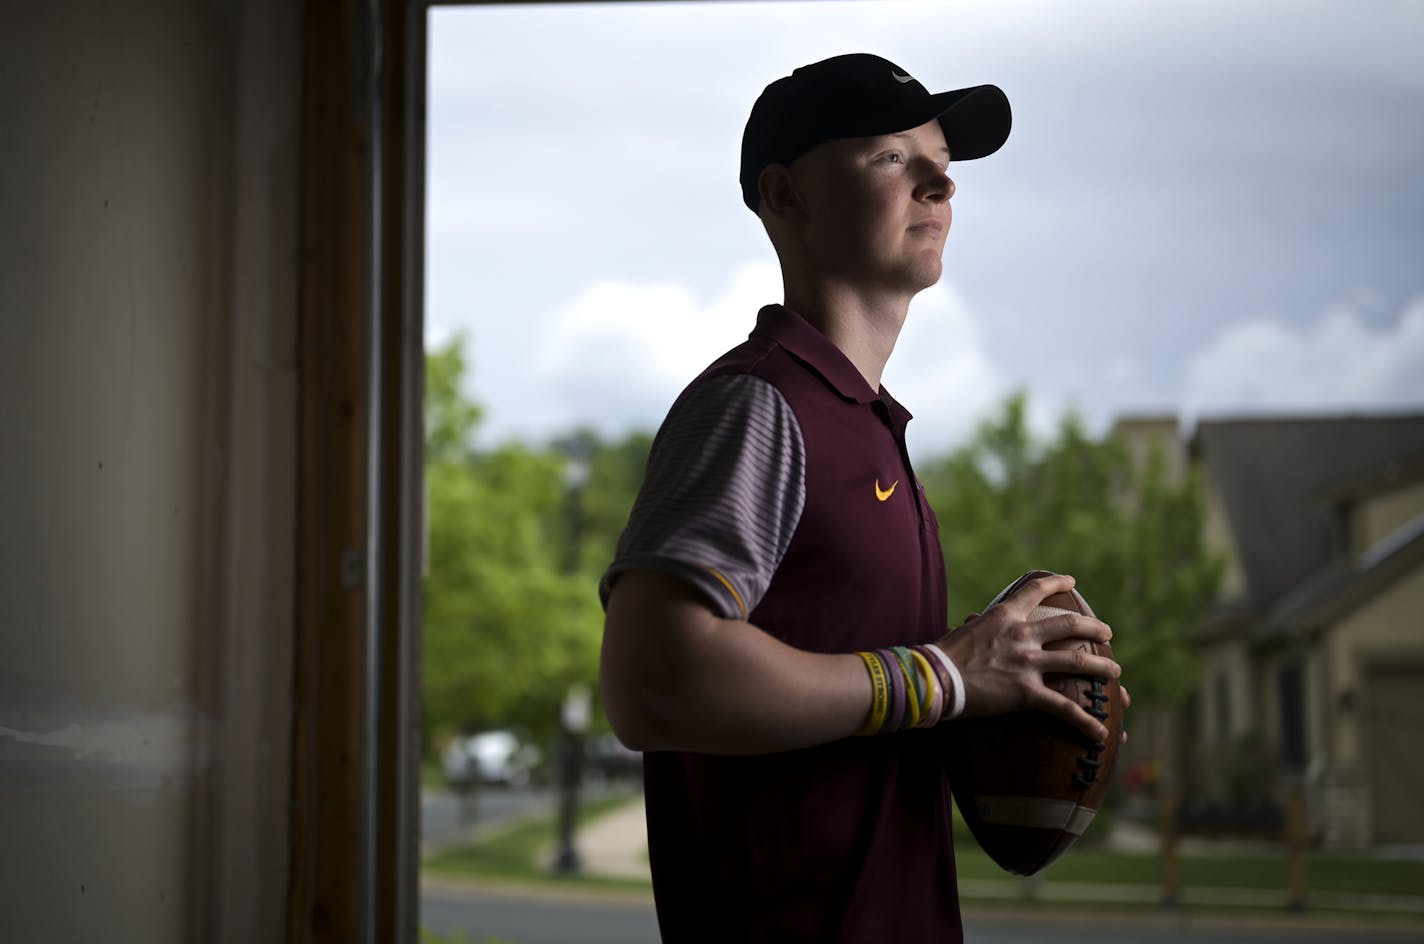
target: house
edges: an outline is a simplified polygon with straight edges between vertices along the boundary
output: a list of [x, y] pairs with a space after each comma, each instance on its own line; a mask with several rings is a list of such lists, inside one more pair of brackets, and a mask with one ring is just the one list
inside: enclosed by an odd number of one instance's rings
[[[1178, 454], [1200, 474], [1206, 500], [1206, 539], [1226, 563], [1219, 593], [1200, 625], [1200, 686], [1177, 727], [1176, 763], [1186, 795], [1229, 801], [1265, 797], [1279, 801], [1291, 789], [1303, 787], [1311, 833], [1326, 846], [1424, 842], [1424, 751], [1418, 750], [1413, 721], [1424, 715], [1424, 413], [1208, 420], [1199, 422]], [[1174, 422], [1148, 418], [1122, 421], [1117, 430], [1135, 443], [1177, 441]]]
[[[0, 836], [0, 927], [3, 939], [314, 943], [418, 940], [421, 431], [426, 12], [425, 0], [187, 3], [180, 0], [75, 1], [8, 5], [1, 37], [8, 80], [0, 85], [6, 251], [0, 254], [0, 347], [8, 395], [0, 412]], [[1217, 620], [1206, 639], [1209, 679], [1225, 679], [1219, 712], [1225, 732], [1274, 731], [1272, 685], [1283, 654], [1296, 660], [1290, 730], [1323, 805], [1359, 837], [1418, 838], [1417, 786], [1424, 782], [1389, 718], [1416, 715], [1424, 672], [1420, 647], [1419, 418], [1360, 437], [1398, 449], [1382, 457], [1349, 440], [1307, 444], [1302, 467], [1331, 471], [1299, 488], [1285, 514], [1319, 517], [1323, 534], [1344, 539], [1331, 509], [1343, 509], [1358, 546], [1332, 545], [1256, 595], [1256, 552], [1238, 539], [1240, 622]], [[1197, 451], [1221, 489], [1217, 516], [1238, 534], [1236, 516], [1286, 496], [1271, 476], [1239, 512], [1232, 465], [1216, 470], [1217, 441], [1203, 434]], [[1282, 526], [1279, 544], [1305, 540]]]

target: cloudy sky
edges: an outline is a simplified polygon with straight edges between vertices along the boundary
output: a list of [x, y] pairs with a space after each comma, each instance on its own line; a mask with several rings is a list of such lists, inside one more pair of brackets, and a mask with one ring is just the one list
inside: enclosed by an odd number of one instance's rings
[[848, 51], [873, 51], [903, 66], [932, 90], [998, 83], [1014, 104], [1014, 133], [996, 156], [951, 166], [958, 188], [942, 283], [918, 296], [885, 383], [915, 414], [910, 445], [921, 455], [953, 446], [1012, 389], [1026, 388], [1041, 429], [1073, 407], [1100, 429], [1122, 414], [1173, 413], [1186, 417], [1424, 409], [1424, 4], [1405, 0], [1204, 0], [1148, 3], [1123, 0], [803, 0], [794, 3], [700, 2], [437, 8], [430, 13], [427, 214], [427, 342], [438, 345], [463, 330], [471, 366], [468, 389], [486, 410], [482, 440], [542, 439], [582, 424], [611, 435], [655, 427], [679, 389], [706, 363], [745, 336], [760, 304], [781, 299], [773, 255], [757, 220], [739, 201], [736, 163], [744, 118], [761, 88], [797, 65]]

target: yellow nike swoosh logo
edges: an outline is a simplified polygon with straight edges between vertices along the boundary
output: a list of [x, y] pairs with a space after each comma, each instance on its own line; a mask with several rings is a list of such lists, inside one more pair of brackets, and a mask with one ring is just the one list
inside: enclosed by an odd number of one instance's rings
[[888, 489], [882, 489], [877, 478], [875, 482], [875, 492], [878, 501], [883, 502], [887, 501], [894, 493], [898, 484], [898, 480], [891, 485]]

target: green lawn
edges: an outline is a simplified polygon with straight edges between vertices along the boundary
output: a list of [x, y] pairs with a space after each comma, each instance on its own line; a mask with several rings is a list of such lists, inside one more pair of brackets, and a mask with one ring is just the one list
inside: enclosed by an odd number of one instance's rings
[[[1313, 852], [1307, 856], [1307, 888], [1311, 892], [1358, 893], [1384, 895], [1424, 896], [1424, 863], [1386, 860], [1355, 855]], [[1164, 877], [1160, 856], [1113, 853], [1096, 847], [1072, 848], [1042, 873], [1044, 882], [1062, 881], [1130, 885], [1161, 885]], [[1232, 854], [1181, 858], [1181, 881], [1186, 887], [1284, 889], [1288, 888], [1287, 860], [1284, 854]], [[976, 846], [962, 843], [955, 847], [960, 878], [988, 879], [1009, 877]]]
[[[538, 817], [519, 823], [472, 846], [442, 853], [423, 864], [431, 873], [454, 876], [574, 882], [604, 887], [647, 888], [645, 881], [553, 876], [535, 860], [541, 850], [546, 850], [557, 840], [554, 817]], [[1392, 896], [1424, 896], [1424, 863], [1313, 851], [1307, 858], [1307, 893], [1356, 893]], [[1099, 846], [1083, 845], [1070, 850], [1041, 874], [1045, 883], [1066, 882], [1116, 885], [1161, 886], [1162, 864], [1159, 856], [1112, 853]], [[1288, 887], [1287, 860], [1283, 854], [1230, 854], [1181, 858], [1182, 885], [1195, 888], [1284, 890]], [[955, 848], [960, 879], [1018, 881], [990, 860], [964, 832]], [[581, 805], [580, 822], [588, 820], [629, 801], [626, 793], [591, 799]]]
[[[540, 853], [557, 843], [557, 818], [552, 816], [538, 816], [519, 822], [477, 843], [433, 856], [423, 863], [423, 868], [435, 874], [523, 880], [546, 880], [615, 887], [648, 887], [644, 882], [581, 876], [573, 877], [552, 875], [538, 860]], [[578, 822], [582, 824], [629, 802], [630, 793], [617, 793], [580, 800]]]

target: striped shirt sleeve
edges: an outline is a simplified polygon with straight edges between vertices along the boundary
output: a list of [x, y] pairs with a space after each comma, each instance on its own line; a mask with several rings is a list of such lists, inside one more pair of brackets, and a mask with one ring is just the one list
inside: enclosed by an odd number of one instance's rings
[[696, 383], [675, 403], [653, 443], [644, 482], [612, 562], [599, 585], [605, 607], [614, 579], [628, 570], [653, 570], [677, 575], [697, 588], [722, 618], [745, 619], [762, 598], [793, 536], [805, 503], [805, 449], [799, 425], [783, 395], [764, 379], [749, 375], [722, 375]]

